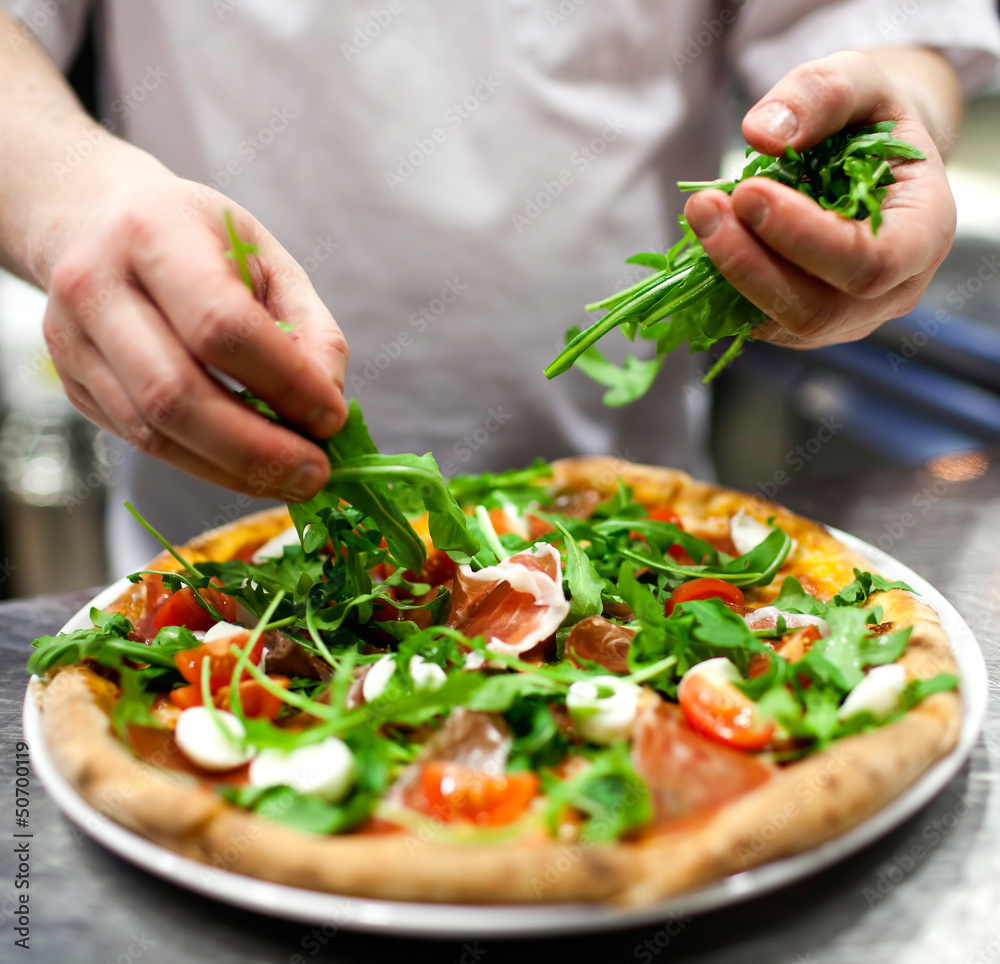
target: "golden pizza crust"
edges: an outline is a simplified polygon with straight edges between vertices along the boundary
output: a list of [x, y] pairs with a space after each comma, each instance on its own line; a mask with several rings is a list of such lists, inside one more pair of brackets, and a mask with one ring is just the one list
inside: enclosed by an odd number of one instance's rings
[[[210, 789], [140, 761], [117, 739], [107, 715], [114, 687], [82, 666], [58, 671], [42, 692], [46, 737], [59, 770], [92, 806], [129, 828], [167, 848], [206, 864], [206, 876], [221, 869], [303, 888], [375, 898], [466, 903], [528, 903], [560, 901], [610, 901], [644, 905], [759, 864], [815, 847], [858, 824], [898, 795], [930, 765], [953, 749], [961, 726], [960, 702], [956, 692], [934, 694], [892, 726], [839, 741], [827, 750], [785, 767], [772, 780], [684, 829], [663, 832], [631, 845], [599, 846], [551, 842], [445, 843], [419, 831], [379, 835], [311, 836], [274, 824], [224, 802]], [[852, 578], [851, 567], [869, 565], [818, 526], [774, 504], [694, 480], [680, 471], [633, 465], [608, 458], [563, 459], [554, 466], [556, 484], [571, 487], [593, 486], [607, 495], [620, 475], [647, 505], [668, 503], [679, 512], [689, 532], [715, 535], [738, 507], [763, 520], [773, 516], [800, 543], [789, 569], [799, 577], [813, 576], [814, 590], [831, 593]], [[885, 620], [914, 627], [902, 661], [914, 677], [923, 678], [956, 670], [949, 645], [935, 613], [908, 593], [893, 589], [872, 599], [883, 607]], [[200, 536], [181, 551], [186, 558], [222, 560], [247, 544], [264, 542], [288, 526], [287, 512], [278, 508]], [[113, 607], [127, 614], [142, 602], [129, 592]], [[177, 562], [165, 553], [150, 568], [175, 568]], [[823, 557], [824, 568], [816, 575], [816, 558]]]
[[171, 850], [212, 867], [298, 887], [367, 897], [419, 901], [486, 903], [609, 899], [635, 881], [636, 854], [628, 849], [564, 847], [551, 843], [512, 847], [503, 845], [444, 843], [430, 839], [430, 834], [391, 833], [382, 835], [312, 836], [272, 823], [226, 803], [209, 788], [169, 774], [134, 757], [118, 739], [95, 694], [108, 683], [83, 666], [62, 669], [45, 688], [42, 699], [46, 735], [56, 766], [87, 802], [113, 820]]

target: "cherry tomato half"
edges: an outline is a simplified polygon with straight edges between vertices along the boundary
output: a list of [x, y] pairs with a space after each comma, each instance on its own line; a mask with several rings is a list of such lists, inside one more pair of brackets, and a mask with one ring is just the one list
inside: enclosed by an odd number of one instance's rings
[[[239, 693], [242, 712], [247, 718], [265, 718], [273, 721], [284, 704], [282, 699], [269, 691], [256, 679], [244, 679], [239, 684]], [[231, 687], [227, 685], [220, 688], [212, 699], [220, 709], [231, 710]], [[270, 680], [286, 690], [291, 682], [287, 677], [269, 676]]]
[[190, 684], [185, 686], [177, 687], [169, 693], [169, 699], [176, 706], [183, 710], [203, 705], [200, 685], [194, 684]]
[[673, 591], [665, 606], [665, 613], [669, 616], [676, 606], [684, 602], [714, 598], [719, 598], [726, 602], [740, 605], [744, 605], [744, 595], [739, 588], [719, 579], [707, 577], [693, 579], [683, 584]]
[[702, 735], [728, 746], [744, 750], [760, 750], [770, 742], [775, 729], [775, 722], [762, 717], [756, 705], [731, 682], [706, 672], [688, 674], [682, 680], [678, 690], [678, 700], [688, 724]]
[[[250, 631], [243, 632], [202, 643], [196, 648], [175, 654], [174, 659], [179, 671], [186, 681], [194, 685], [200, 685], [202, 661], [209, 659], [210, 688], [214, 694], [220, 687], [230, 684], [238, 657], [229, 650], [233, 644], [239, 648], [246, 644]], [[263, 636], [258, 638], [249, 656], [249, 660], [255, 665], [259, 664], [264, 646]], [[249, 674], [245, 669], [243, 679], [249, 678]]]
[[[239, 691], [242, 710], [245, 716], [252, 718], [265, 718], [271, 721], [276, 717], [283, 704], [282, 700], [267, 690], [258, 680], [246, 679], [240, 682]], [[169, 697], [171, 702], [182, 710], [204, 705], [200, 684], [192, 684], [176, 688], [170, 692]], [[231, 687], [226, 685], [220, 687], [213, 697], [213, 702], [219, 709], [231, 710], [230, 694]], [[287, 689], [290, 681], [287, 677], [271, 676], [272, 681]]]
[[647, 517], [653, 521], [673, 523], [683, 530], [683, 525], [680, 516], [672, 507], [664, 505], [656, 507], [650, 510]]
[[[184, 586], [169, 596], [152, 620], [152, 626], [157, 631], [165, 626], [184, 626], [193, 631], [206, 631], [214, 625], [216, 620], [207, 609], [203, 608], [197, 601], [193, 590], [188, 586]], [[236, 600], [211, 588], [199, 590], [200, 595], [215, 608], [224, 621], [230, 622], [236, 619], [237, 613]]]
[[[651, 521], [672, 523], [682, 530], [685, 528], [679, 515], [672, 507], [664, 505], [651, 509], [646, 518]], [[687, 552], [679, 545], [673, 545], [666, 551], [670, 556], [682, 564], [689, 565], [694, 563]], [[640, 539], [644, 538], [638, 533], [632, 531], [631, 536]]]
[[539, 783], [537, 775], [531, 771], [508, 773], [496, 776], [449, 762], [432, 761], [425, 764], [421, 775], [420, 788], [423, 799], [417, 802], [420, 808], [440, 821], [465, 820], [484, 827], [500, 826], [514, 822], [523, 814], [538, 791]]
[[430, 549], [424, 563], [420, 578], [414, 581], [426, 582], [432, 586], [437, 586], [454, 578], [456, 571], [456, 564], [443, 550]]

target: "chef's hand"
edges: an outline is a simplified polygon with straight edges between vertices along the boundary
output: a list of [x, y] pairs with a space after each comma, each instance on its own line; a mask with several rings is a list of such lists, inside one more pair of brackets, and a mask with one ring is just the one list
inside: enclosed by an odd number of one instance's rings
[[914, 50], [910, 60], [904, 51], [887, 52], [886, 63], [894, 79], [870, 56], [846, 51], [798, 67], [782, 79], [746, 114], [742, 129], [747, 142], [758, 151], [777, 157], [787, 144], [801, 151], [849, 125], [868, 125], [889, 119], [898, 122], [893, 134], [924, 150], [928, 160], [904, 162], [892, 168], [898, 182], [890, 188], [883, 204], [884, 219], [877, 236], [872, 236], [870, 222], [850, 220], [824, 209], [802, 194], [765, 177], [752, 178], [736, 187], [731, 196], [719, 190], [699, 191], [688, 200], [684, 213], [718, 270], [771, 319], [754, 330], [755, 337], [794, 347], [810, 348], [863, 338], [884, 321], [904, 314], [915, 306], [933, 274], [949, 250], [955, 231], [955, 207], [939, 150], [923, 121], [950, 135], [957, 82], [930, 84], [948, 102], [917, 111], [928, 103], [899, 85], [913, 72], [914, 89], [926, 94], [925, 73], [951, 70], [944, 59], [930, 51]]
[[[87, 209], [63, 211], [59, 222], [72, 240], [54, 243], [47, 286], [50, 298], [43, 327], [54, 365], [72, 402], [89, 419], [143, 451], [215, 483], [256, 496], [301, 501], [311, 497], [328, 478], [328, 462], [321, 449], [294, 432], [269, 422], [239, 401], [208, 372], [213, 368], [241, 382], [292, 424], [314, 438], [326, 438], [340, 429], [346, 414], [343, 389], [348, 350], [342, 332], [317, 295], [305, 271], [250, 214], [216, 192], [151, 164], [137, 166], [79, 203]], [[258, 301], [241, 281], [234, 262], [224, 255], [228, 247], [224, 211], [230, 210], [241, 240], [259, 246], [259, 254], [248, 259]], [[289, 333], [278, 327], [276, 319], [295, 324]]]

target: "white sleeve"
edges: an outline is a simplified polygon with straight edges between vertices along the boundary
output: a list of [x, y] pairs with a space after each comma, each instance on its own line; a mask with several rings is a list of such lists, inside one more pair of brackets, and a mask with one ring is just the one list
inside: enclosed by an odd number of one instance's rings
[[734, 66], [753, 98], [761, 96], [794, 66], [844, 49], [861, 50], [886, 46], [926, 46], [940, 50], [956, 68], [967, 94], [989, 80], [1000, 57], [1000, 25], [995, 0], [841, 0], [833, 3], [822, 0], [744, 0], [731, 42]]
[[91, 5], [91, 0], [0, 0], [0, 4], [12, 17], [21, 22], [23, 35], [37, 41], [46, 51], [57, 66], [64, 71], [70, 66], [83, 38], [86, 13]]

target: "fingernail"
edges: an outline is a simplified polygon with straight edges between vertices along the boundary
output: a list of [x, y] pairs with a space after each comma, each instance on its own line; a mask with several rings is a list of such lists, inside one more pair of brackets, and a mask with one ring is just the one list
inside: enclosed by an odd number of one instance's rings
[[301, 464], [286, 481], [281, 497], [284, 501], [300, 502], [309, 499], [321, 486], [325, 480], [323, 467], [315, 463], [309, 462]]
[[741, 220], [752, 228], [759, 228], [768, 214], [769, 207], [765, 198], [755, 191], [751, 190], [739, 198], [737, 212]]
[[795, 135], [799, 128], [799, 123], [798, 119], [788, 106], [779, 101], [772, 101], [763, 105], [755, 112], [754, 117], [768, 133], [781, 140], [787, 142]]
[[341, 418], [334, 410], [322, 406], [314, 409], [307, 415], [305, 420], [309, 433], [316, 438], [326, 438], [332, 435], [340, 428]]
[[717, 202], [705, 196], [697, 205], [693, 205], [688, 217], [688, 223], [697, 236], [701, 239], [706, 239], [712, 236], [720, 226], [723, 218], [723, 214]]

